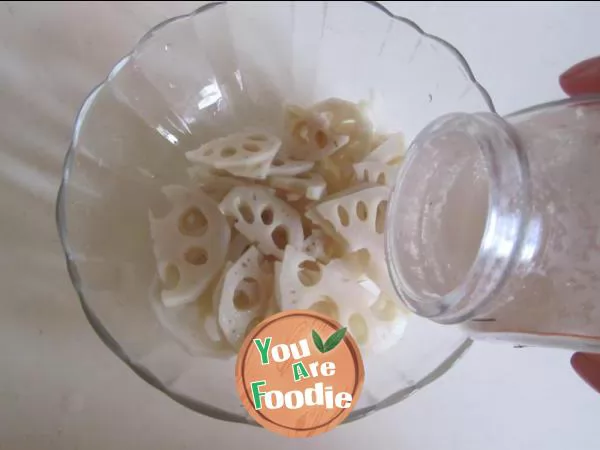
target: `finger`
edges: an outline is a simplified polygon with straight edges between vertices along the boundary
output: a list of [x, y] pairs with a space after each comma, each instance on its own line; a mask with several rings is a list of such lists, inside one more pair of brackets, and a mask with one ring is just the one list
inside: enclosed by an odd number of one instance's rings
[[575, 353], [571, 359], [571, 364], [576, 373], [600, 394], [600, 354], [580, 353]]
[[581, 62], [575, 65], [562, 74], [559, 78], [560, 85], [564, 92], [571, 96], [596, 93], [600, 94], [600, 57], [596, 57]]

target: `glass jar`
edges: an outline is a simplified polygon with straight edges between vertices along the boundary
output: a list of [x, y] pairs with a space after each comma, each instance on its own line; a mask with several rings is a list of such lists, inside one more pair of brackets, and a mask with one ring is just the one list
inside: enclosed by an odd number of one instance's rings
[[600, 97], [587, 97], [556, 102], [535, 107], [502, 118], [490, 113], [445, 115], [431, 123], [414, 140], [391, 196], [386, 234], [386, 253], [394, 286], [405, 305], [419, 315], [443, 324], [461, 324], [473, 337], [508, 340], [525, 344], [560, 347], [600, 352]]

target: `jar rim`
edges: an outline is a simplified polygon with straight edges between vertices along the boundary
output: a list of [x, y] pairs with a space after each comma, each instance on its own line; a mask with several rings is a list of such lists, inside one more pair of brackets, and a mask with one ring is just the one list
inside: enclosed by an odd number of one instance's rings
[[[529, 214], [529, 174], [527, 160], [510, 125], [494, 113], [452, 113], [436, 119], [418, 134], [409, 148], [406, 160], [396, 179], [390, 198], [387, 215], [385, 235], [385, 247], [387, 266], [392, 283], [399, 297], [408, 308], [419, 315], [440, 323], [459, 323], [489, 311], [495, 293], [501, 288], [515, 263], [524, 234]], [[406, 275], [415, 267], [407, 262], [407, 248], [415, 248], [416, 242], [403, 243], [402, 238], [411, 235], [409, 228], [418, 222], [420, 237], [424, 236], [422, 219], [409, 225], [409, 216], [418, 217], [423, 213], [425, 207], [409, 195], [411, 188], [409, 184], [422, 177], [415, 171], [428, 171], [427, 177], [435, 171], [447, 170], [443, 160], [420, 161], [425, 156], [431, 156], [431, 147], [450, 135], [459, 136], [460, 141], [482, 160], [487, 183], [487, 210], [479, 247], [468, 270], [455, 287], [444, 293], [435, 293], [434, 289], [413, 286]], [[420, 261], [425, 267], [433, 261]], [[432, 155], [444, 155], [441, 151]], [[412, 263], [419, 262], [413, 258]]]

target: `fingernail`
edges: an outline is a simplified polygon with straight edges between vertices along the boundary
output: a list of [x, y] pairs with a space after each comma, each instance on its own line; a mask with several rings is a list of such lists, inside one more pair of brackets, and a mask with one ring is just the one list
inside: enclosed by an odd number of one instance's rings
[[600, 393], [600, 354], [576, 353], [571, 357], [571, 364], [576, 373], [594, 389]]
[[561, 87], [567, 94], [572, 96], [577, 95], [600, 93], [600, 57], [596, 57], [581, 62], [568, 69], [559, 78], [559, 82]]

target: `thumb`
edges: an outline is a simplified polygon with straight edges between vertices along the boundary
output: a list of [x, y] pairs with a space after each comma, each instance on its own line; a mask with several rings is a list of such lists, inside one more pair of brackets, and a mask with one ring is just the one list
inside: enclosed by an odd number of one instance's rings
[[582, 353], [575, 353], [571, 359], [571, 364], [576, 373], [593, 388], [600, 393], [600, 354]]
[[559, 78], [560, 85], [564, 92], [571, 96], [590, 94], [600, 94], [600, 57], [596, 57], [581, 62], [575, 65], [562, 74]]

